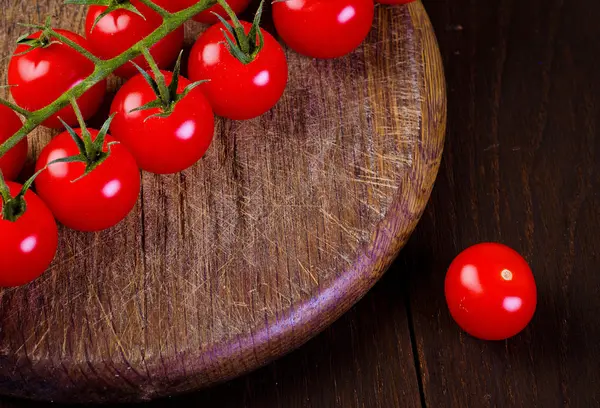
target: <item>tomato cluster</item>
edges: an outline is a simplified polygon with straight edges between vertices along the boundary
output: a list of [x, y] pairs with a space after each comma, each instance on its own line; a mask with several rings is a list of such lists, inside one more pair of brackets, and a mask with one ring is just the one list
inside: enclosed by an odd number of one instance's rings
[[[25, 284], [41, 275], [51, 263], [57, 248], [57, 220], [66, 227], [81, 231], [98, 231], [110, 228], [126, 218], [137, 202], [140, 190], [140, 170], [160, 174], [176, 173], [188, 169], [202, 158], [210, 146], [214, 131], [214, 114], [233, 120], [248, 120], [263, 114], [275, 106], [284, 93], [289, 78], [285, 51], [273, 36], [259, 26], [263, 3], [259, 7], [253, 22], [240, 21], [236, 15], [248, 7], [250, 0], [219, 0], [219, 4], [197, 15], [194, 20], [211, 25], [201, 34], [191, 50], [188, 65], [189, 80], [180, 75], [184, 27], [174, 30], [138, 57], [115, 70], [115, 74], [128, 80], [113, 98], [110, 117], [100, 130], [87, 129], [85, 121], [96, 113], [105, 95], [107, 81], [100, 81], [68, 106], [48, 118], [42, 125], [66, 130], [54, 138], [42, 151], [37, 161], [36, 172], [23, 186], [12, 182], [22, 170], [27, 154], [27, 139], [15, 145], [0, 161], [0, 286], [15, 286]], [[8, 77], [13, 97], [19, 107], [32, 112], [45, 107], [88, 77], [96, 69], [92, 60], [74, 49], [73, 44], [105, 61], [118, 56], [159, 28], [163, 22], [160, 11], [139, 0], [82, 0], [81, 4], [89, 5], [85, 37], [65, 30], [46, 29], [21, 38], [9, 65]], [[497, 244], [480, 244], [467, 249], [454, 260], [446, 276], [445, 294], [451, 315], [466, 332], [483, 339], [496, 340], [514, 336], [525, 327], [534, 314], [537, 298], [533, 275], [524, 259], [510, 248]], [[273, 4], [273, 19], [278, 35], [293, 51], [311, 58], [338, 58], [352, 52], [364, 41], [371, 29], [375, 9], [374, 0], [276, 0]], [[8, 140], [23, 126], [20, 118], [8, 107], [0, 105], [0, 144]], [[154, 0], [155, 5], [169, 12], [176, 12], [194, 5], [198, 0]], [[404, 4], [413, 0], [376, 0], [383, 4]], [[37, 195], [28, 190], [35, 179]], [[176, 61], [174, 70], [166, 70]]]
[[[30, 282], [48, 268], [58, 247], [56, 220], [66, 227], [78, 231], [93, 232], [111, 228], [127, 217], [138, 201], [140, 189], [140, 170], [158, 174], [168, 174], [183, 171], [198, 162], [208, 150], [213, 138], [216, 115], [233, 120], [247, 120], [260, 116], [274, 107], [284, 94], [288, 79], [288, 66], [284, 49], [274, 36], [259, 26], [264, 0], [260, 5], [252, 22], [240, 21], [237, 15], [248, 8], [250, 0], [219, 0], [217, 4], [193, 18], [210, 26], [199, 36], [190, 53], [187, 68], [189, 80], [180, 75], [184, 27], [172, 31], [137, 57], [114, 70], [114, 74], [126, 80], [112, 101], [109, 118], [101, 129], [89, 129], [84, 122], [96, 114], [106, 95], [107, 80], [98, 81], [78, 98], [43, 122], [44, 126], [62, 130], [40, 153], [35, 167], [36, 173], [21, 186], [14, 182], [24, 166], [28, 148], [25, 138], [0, 158], [0, 286], [15, 286]], [[139, 0], [83, 0], [76, 3], [88, 6], [84, 37], [68, 30], [52, 29], [48, 24], [30, 35], [21, 37], [8, 66], [8, 80], [17, 113], [33, 112], [44, 108], [95, 73], [95, 61], [108, 61], [124, 53], [162, 26], [164, 12], [176, 13], [196, 4], [199, 0], [153, 0], [154, 6]], [[273, 5], [273, 17], [277, 33], [290, 49], [311, 58], [337, 58], [352, 52], [366, 39], [372, 25], [374, 14], [374, 0], [277, 0]], [[13, 110], [0, 104], [0, 144], [10, 139], [24, 123]], [[400, 4], [407, 0], [380, 0], [381, 4]], [[34, 183], [36, 194], [28, 189]]]

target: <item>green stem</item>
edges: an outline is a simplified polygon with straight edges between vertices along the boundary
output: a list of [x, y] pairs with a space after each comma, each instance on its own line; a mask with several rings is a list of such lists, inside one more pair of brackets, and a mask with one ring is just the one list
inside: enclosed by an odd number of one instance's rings
[[139, 0], [140, 2], [153, 10], [165, 19], [171, 15], [172, 13], [169, 12], [152, 1], [150, 0]]
[[248, 38], [245, 33], [245, 31], [238, 18], [235, 12], [231, 8], [225, 0], [217, 0], [217, 2], [226, 12], [232, 21], [233, 25], [236, 34], [236, 39], [241, 49], [244, 53], [248, 53], [250, 46]]
[[19, 193], [13, 198], [5, 181], [2, 171], [0, 171], [0, 197], [3, 207], [0, 213], [0, 219], [1, 219], [11, 222], [15, 222], [25, 213], [27, 205], [24, 196], [31, 187], [34, 181], [42, 172], [46, 170], [47, 166], [39, 170], [33, 175], [23, 184]]
[[162, 73], [153, 57], [151, 55], [148, 49], [144, 49], [142, 52], [145, 58], [149, 65], [152, 72], [153, 73], [160, 92], [160, 98], [164, 104], [169, 104], [169, 91], [166, 85], [164, 76]]
[[64, 36], [53, 29], [48, 29], [51, 38], [56, 38], [61, 42], [65, 44], [79, 53], [91, 61], [96, 65], [102, 63], [102, 59], [98, 58], [85, 48], [73, 41]]
[[106, 78], [115, 70], [140, 55], [144, 48], [150, 48], [159, 41], [170, 33], [174, 31], [197, 14], [215, 5], [217, 0], [201, 0], [192, 6], [176, 13], [170, 14], [164, 18], [162, 25], [145, 38], [115, 58], [97, 63], [94, 71], [83, 81], [65, 93], [45, 108], [29, 113], [22, 128], [0, 146], [0, 158], [16, 145], [32, 131], [54, 114], [69, 104], [71, 99], [77, 99], [99, 82]]
[[0, 105], [3, 105], [18, 113], [27, 118], [31, 116], [31, 112], [27, 110], [22, 108], [15, 104], [9, 101], [0, 98]]
[[222, 31], [228, 48], [232, 56], [238, 59], [241, 63], [246, 64], [253, 62], [264, 45], [264, 37], [260, 27], [260, 21], [262, 17], [263, 8], [265, 0], [261, 0], [260, 4], [256, 13], [248, 34], [246, 34], [244, 28], [234, 12], [228, 5], [225, 0], [217, 0], [218, 4], [223, 7], [231, 19], [231, 23], [218, 14], [213, 13], [219, 19], [223, 26]]
[[93, 150], [93, 143], [91, 137], [91, 135], [88, 130], [86, 126], [85, 121], [76, 101], [76, 99], [71, 99], [71, 105], [74, 111], [79, 125], [81, 130], [81, 138], [84, 144], [86, 153], [91, 154], [96, 152], [91, 151]]

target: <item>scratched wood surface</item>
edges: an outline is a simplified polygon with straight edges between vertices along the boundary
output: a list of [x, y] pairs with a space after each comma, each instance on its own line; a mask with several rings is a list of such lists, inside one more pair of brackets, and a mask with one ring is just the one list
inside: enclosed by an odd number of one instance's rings
[[[170, 177], [143, 174], [143, 191], [138, 206], [127, 220], [112, 230], [96, 234], [81, 234], [62, 229], [57, 259], [43, 278], [24, 288], [0, 291], [0, 391], [5, 394], [58, 401], [133, 401], [180, 393], [212, 384], [254, 369], [304, 343], [336, 319], [366, 293], [388, 267], [413, 230], [428, 199], [440, 162], [445, 128], [445, 86], [436, 41], [421, 3], [398, 7], [378, 7], [374, 27], [366, 43], [352, 55], [335, 61], [314, 61], [288, 52], [291, 73], [289, 87], [280, 104], [271, 112], [251, 122], [218, 122], [215, 141], [205, 158], [191, 170]], [[75, 6], [62, 6], [59, 1], [32, 1], [0, 0], [3, 12], [0, 24], [1, 54], [8, 55], [21, 31], [15, 24], [25, 18], [38, 21], [51, 14], [58, 25], [81, 32], [85, 11]], [[30, 135], [33, 158], [53, 134], [42, 128]], [[202, 27], [189, 25], [188, 44]]]

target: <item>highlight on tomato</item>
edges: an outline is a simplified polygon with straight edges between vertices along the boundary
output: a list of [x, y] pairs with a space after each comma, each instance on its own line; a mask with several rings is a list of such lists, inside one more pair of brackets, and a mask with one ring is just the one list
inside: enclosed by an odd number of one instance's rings
[[374, 0], [276, 0], [273, 5], [273, 19], [278, 33], [286, 44], [297, 53], [314, 58], [327, 59], [345, 56], [357, 48], [366, 38], [373, 24], [374, 12]]
[[[75, 130], [65, 123], [66, 131], [57, 136], [42, 150], [36, 165], [36, 170], [47, 169], [39, 175], [35, 181], [36, 191], [48, 206], [58, 221], [70, 229], [87, 232], [101, 231], [114, 226], [124, 219], [131, 211], [137, 202], [140, 191], [140, 174], [134, 158], [124, 146], [107, 134], [112, 118], [108, 119], [100, 130], [88, 129], [80, 116], [80, 128]], [[76, 103], [71, 101], [75, 111], [79, 113]]]
[[[19, 38], [16, 50], [10, 60], [8, 70], [8, 81], [11, 86], [10, 91], [17, 105], [29, 111], [35, 111], [45, 107], [53, 102], [70, 89], [86, 79], [94, 70], [95, 66], [93, 62], [67, 44], [71, 42], [89, 51], [90, 47], [86, 39], [75, 33], [66, 30], [52, 29], [48, 20], [44, 30]], [[101, 104], [106, 91], [106, 80], [99, 82], [80, 97], [77, 101], [84, 119], [88, 119], [95, 114]], [[42, 123], [49, 128], [61, 128], [62, 124], [58, 117], [68, 124], [75, 125], [78, 121], [72, 107], [67, 106]]]
[[261, 3], [252, 23], [240, 21], [223, 0], [218, 0], [220, 5], [226, 10], [231, 20], [227, 21], [220, 17], [220, 23], [212, 26], [199, 37], [192, 49], [189, 60], [188, 73], [191, 81], [207, 80], [200, 88], [209, 101], [216, 115], [235, 120], [244, 120], [257, 117], [272, 109], [281, 98], [286, 88], [288, 77], [288, 65], [283, 49], [273, 36], [259, 26], [262, 13], [264, 0]]
[[[26, 160], [28, 151], [28, 145], [27, 138], [26, 137], [4, 155], [0, 158], [0, 170], [4, 175], [5, 179], [11, 181], [15, 180], [20, 173]], [[4, 105], [0, 105], [0, 145], [16, 133], [22, 126], [22, 122], [15, 112]]]
[[56, 223], [50, 211], [41, 199], [29, 189], [36, 175], [31, 178], [23, 185], [12, 182], [6, 182], [0, 170], [0, 287], [12, 287], [24, 285], [36, 279], [46, 271], [56, 254], [58, 242], [58, 232]]
[[445, 291], [446, 299], [451, 315], [459, 326], [472, 336], [486, 340], [501, 340], [514, 336], [525, 328], [534, 315], [537, 302], [537, 291], [532, 271], [522, 256], [507, 246], [495, 243], [481, 243], [466, 249], [457, 256], [449, 267], [445, 281]]
[[152, 69], [149, 74], [139, 67], [140, 74], [131, 79], [117, 92], [111, 107], [111, 113], [115, 115], [112, 127], [112, 134], [132, 153], [141, 169], [157, 174], [168, 174], [180, 172], [192, 166], [202, 158], [212, 142], [214, 133], [214, 115], [209, 103], [199, 88], [203, 81], [191, 82], [180, 75], [181, 55], [178, 59], [173, 73], [160, 70], [146, 49], [144, 52]]
[[[102, 59], [110, 59], [124, 52], [161, 26], [162, 18], [158, 13], [138, 0], [122, 0], [109, 2], [94, 0], [77, 0], [77, 4], [84, 4], [89, 6], [85, 25], [86, 37], [89, 42], [94, 53]], [[184, 41], [184, 27], [182, 26], [149, 48], [150, 52], [160, 68], [167, 68], [175, 61]], [[120, 77], [129, 78], [137, 74], [136, 68], [130, 62], [117, 69], [114, 73]], [[156, 4], [169, 12], [176, 12], [179, 8], [176, 1], [170, 0], [152, 0]], [[143, 57], [139, 56], [132, 61], [148, 70], [149, 67]]]

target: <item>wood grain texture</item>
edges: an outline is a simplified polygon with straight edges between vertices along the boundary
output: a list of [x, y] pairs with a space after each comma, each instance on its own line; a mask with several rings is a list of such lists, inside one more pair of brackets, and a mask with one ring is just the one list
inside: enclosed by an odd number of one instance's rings
[[[405, 408], [421, 408], [417, 375], [411, 345], [408, 316], [405, 311], [407, 287], [407, 274], [402, 272], [403, 267], [390, 270], [364, 298], [341, 318], [298, 350], [252, 373], [213, 387], [177, 397], [160, 399], [142, 404], [110, 405], [115, 407], [174, 408], [178, 407], [237, 408], [382, 408], [400, 407]], [[70, 406], [54, 403], [45, 403], [13, 398], [1, 397], [0, 404], [1, 408], [44, 408]]]
[[[600, 287], [599, 262], [600, 188], [600, 51], [598, 17], [600, 10], [598, 2], [526, 1], [496, 0], [477, 2], [459, 0], [425, 3], [439, 37], [448, 79], [449, 117], [446, 151], [433, 198], [412, 240], [402, 252], [411, 273], [410, 305], [424, 394], [425, 407], [600, 407]], [[505, 342], [480, 342], [460, 332], [446, 310], [443, 291], [445, 270], [453, 257], [466, 246], [488, 240], [504, 242], [521, 252], [529, 260], [538, 284], [538, 308], [531, 325], [521, 334]]]
[[[292, 73], [288, 90], [276, 109], [261, 118], [246, 122], [219, 122], [215, 141], [204, 160], [188, 172], [168, 177], [143, 174], [143, 195], [134, 213], [118, 227], [101, 234], [81, 234], [62, 230], [59, 255], [51, 270], [30, 286], [0, 293], [0, 390], [5, 394], [41, 399], [80, 401], [139, 400], [191, 390], [250, 371], [295, 348], [326, 327], [366, 293], [385, 271], [416, 225], [431, 191], [440, 159], [445, 128], [445, 86], [436, 41], [421, 3], [402, 8], [379, 7], [370, 39], [352, 55], [335, 61], [313, 61], [287, 52]], [[49, 12], [63, 27], [81, 30], [83, 9], [61, 6], [56, 2], [0, 0], [5, 12], [0, 28], [4, 55], [9, 53], [16, 35], [15, 24], [24, 15], [40, 21]], [[52, 134], [44, 129], [31, 134], [33, 158]]]

